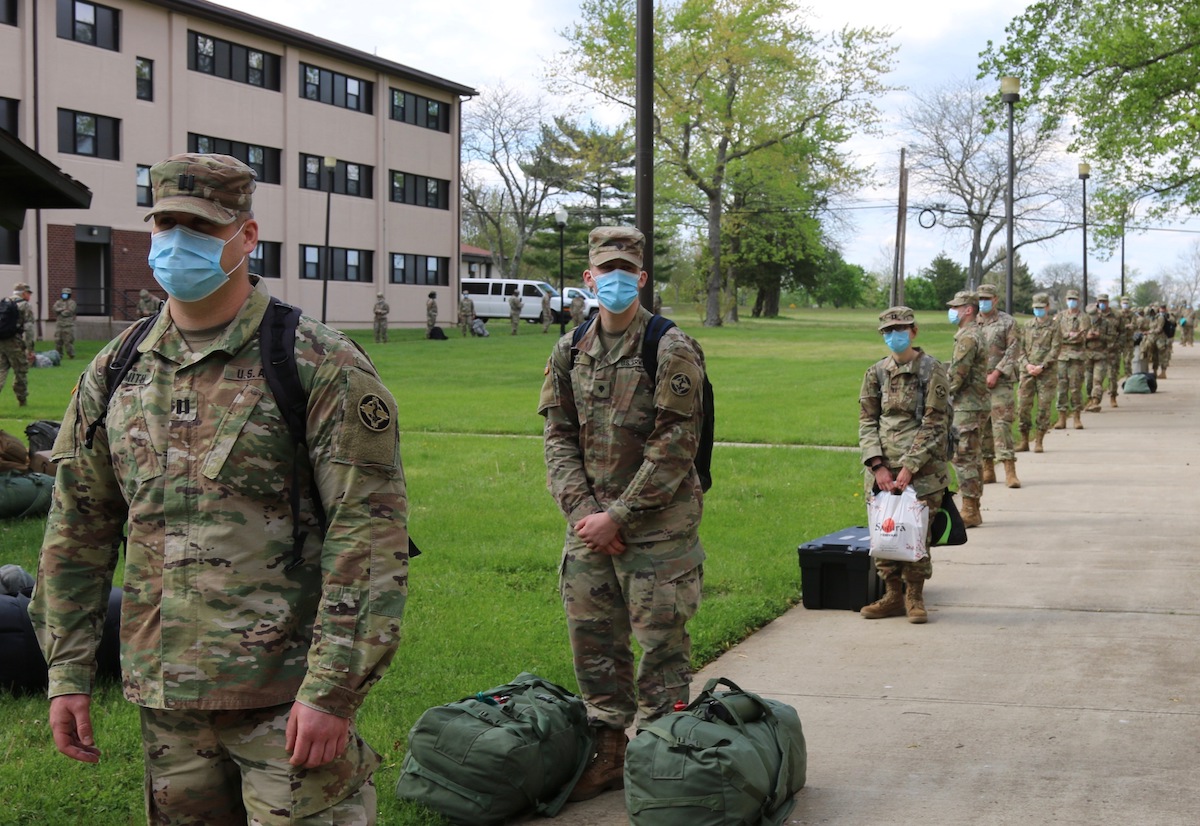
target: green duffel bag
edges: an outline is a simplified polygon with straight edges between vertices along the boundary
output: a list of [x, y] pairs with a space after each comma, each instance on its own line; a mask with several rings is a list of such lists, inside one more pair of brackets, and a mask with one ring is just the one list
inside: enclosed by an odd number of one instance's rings
[[458, 825], [481, 826], [501, 823], [515, 815], [531, 811], [550, 817], [558, 813], [588, 763], [593, 745], [584, 702], [566, 689], [528, 673], [521, 673], [512, 683], [489, 689], [454, 703], [428, 709], [413, 725], [395, 796], [422, 803]]
[[[666, 716], [645, 727], [627, 747], [624, 778], [626, 806], [632, 826], [776, 826], [785, 822], [794, 805], [793, 797], [806, 783], [807, 751], [798, 713], [789, 705], [743, 691], [726, 679], [709, 680], [700, 695], [684, 710]], [[726, 686], [730, 691], [716, 692], [717, 685]]]
[[11, 519], [42, 516], [47, 514], [51, 504], [54, 478], [44, 474], [27, 471], [25, 472], [0, 472], [0, 519]]

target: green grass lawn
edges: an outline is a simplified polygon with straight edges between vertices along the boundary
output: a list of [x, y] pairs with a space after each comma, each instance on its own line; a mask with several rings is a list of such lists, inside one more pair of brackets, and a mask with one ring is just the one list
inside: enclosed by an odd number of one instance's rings
[[[525, 670], [575, 689], [556, 576], [565, 524], [546, 488], [537, 398], [553, 336], [529, 324], [514, 338], [495, 324], [492, 337], [425, 341], [422, 330], [393, 331], [388, 345], [370, 344], [370, 330], [352, 334], [368, 350], [398, 401], [413, 536], [425, 553], [413, 562], [404, 641], [389, 673], [370, 695], [359, 716], [360, 729], [386, 761], [378, 776], [381, 825], [439, 823], [441, 819], [392, 798], [410, 726], [425, 709], [503, 683]], [[703, 344], [716, 397], [718, 443], [714, 456], [714, 487], [706, 497], [701, 536], [707, 552], [704, 602], [692, 626], [695, 665], [704, 665], [800, 600], [797, 544], [865, 519], [857, 452], [816, 448], [857, 443], [857, 394], [864, 370], [885, 352], [875, 328], [876, 313], [864, 311], [794, 311], [786, 318], [706, 330], [693, 319], [677, 320]], [[75, 763], [55, 753], [46, 724], [46, 700], [0, 696], [0, 787], [8, 790], [0, 824], [45, 822], [99, 826], [143, 822], [141, 760], [136, 711], [110, 686], [97, 694], [93, 712], [103, 759], [99, 767]], [[0, 427], [19, 436], [33, 419], [60, 419], [79, 372], [102, 343], [82, 342], [77, 359], [61, 367], [30, 371], [30, 407], [18, 409], [10, 389], [0, 396]], [[34, 570], [43, 521], [0, 522], [0, 563], [13, 562]], [[917, 343], [939, 358], [949, 359], [954, 329], [931, 312]]]

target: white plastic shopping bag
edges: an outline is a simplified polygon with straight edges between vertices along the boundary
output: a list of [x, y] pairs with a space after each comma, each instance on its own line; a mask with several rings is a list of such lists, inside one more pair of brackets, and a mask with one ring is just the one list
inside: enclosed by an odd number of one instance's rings
[[927, 505], [918, 498], [914, 488], [910, 485], [899, 495], [881, 491], [869, 494], [867, 504], [870, 533], [870, 556], [914, 563], [928, 556], [926, 542], [929, 515]]

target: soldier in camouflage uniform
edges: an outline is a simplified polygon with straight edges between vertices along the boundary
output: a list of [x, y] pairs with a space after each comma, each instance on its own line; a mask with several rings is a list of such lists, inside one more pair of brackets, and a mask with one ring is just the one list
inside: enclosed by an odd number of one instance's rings
[[[1159, 351], [1159, 363], [1161, 370], [1160, 378], [1166, 378], [1173, 353], [1174, 338], [1177, 333], [1178, 325], [1173, 314], [1165, 303], [1159, 307], [1159, 313], [1163, 320], [1163, 328], [1157, 339], [1157, 344]], [[1166, 327], [1167, 321], [1174, 322], [1174, 328], [1169, 336], [1167, 334]]]
[[475, 316], [475, 310], [473, 301], [467, 292], [463, 291], [460, 299], [458, 324], [462, 336], [466, 338], [469, 334], [471, 325]]
[[60, 299], [54, 303], [53, 310], [55, 314], [56, 328], [55, 342], [56, 348], [61, 355], [73, 359], [75, 355], [74, 347], [75, 337], [75, 321], [77, 313], [77, 304], [71, 297], [72, 292], [69, 287], [63, 289]]
[[543, 327], [543, 334], [546, 334], [553, 320], [553, 312], [551, 304], [551, 296], [549, 292], [543, 292], [541, 302], [541, 319]]
[[384, 299], [384, 294], [379, 292], [373, 309], [374, 321], [374, 341], [377, 343], [386, 343], [388, 340], [388, 315], [390, 311], [390, 307]]
[[30, 351], [26, 347], [24, 329], [24, 313], [21, 308], [27, 305], [26, 296], [30, 295], [29, 286], [18, 281], [14, 286], [13, 293], [7, 300], [15, 306], [18, 316], [15, 334], [10, 338], [0, 340], [0, 391], [5, 386], [9, 370], [13, 371], [13, 390], [20, 407], [25, 407], [27, 403], [28, 386], [27, 377], [30, 364]]
[[1185, 303], [1181, 307], [1178, 320], [1180, 335], [1180, 341], [1181, 347], [1190, 347], [1194, 346], [1194, 332], [1196, 317], [1196, 310]]
[[[704, 496], [694, 462], [701, 433], [704, 358], [698, 344], [677, 328], [670, 328], [659, 341], [657, 375], [647, 375], [642, 363], [642, 342], [651, 314], [638, 304], [637, 293], [649, 275], [642, 269], [644, 235], [633, 227], [598, 227], [589, 234], [589, 267], [583, 278], [600, 296], [599, 316], [573, 348], [571, 333], [559, 339], [548, 361], [538, 409], [545, 418], [545, 451], [548, 485], [568, 524], [561, 567], [560, 588], [580, 691], [596, 734], [596, 753], [570, 798], [579, 801], [622, 786], [627, 727], [636, 719], [640, 727], [672, 711], [676, 703], [687, 703], [692, 672], [687, 621], [697, 612], [702, 590], [704, 552], [698, 534]], [[630, 633], [636, 638], [643, 652], [635, 678]]]
[[[372, 824], [377, 810], [372, 776], [381, 759], [355, 732], [355, 713], [396, 652], [407, 591], [407, 500], [399, 452], [395, 402], [366, 357], [342, 334], [302, 315], [295, 339], [296, 368], [308, 396], [306, 445], [295, 444], [263, 375], [259, 325], [270, 303], [265, 282], [248, 274], [247, 257], [257, 244], [259, 230], [250, 210], [255, 172], [229, 155], [176, 155], [149, 171], [155, 197], [150, 264], [170, 298], [138, 350], [137, 360], [106, 407], [105, 372], [122, 339], [109, 343], [83, 373], [53, 450], [58, 472], [30, 614], [49, 667], [50, 727], [59, 751], [84, 763], [100, 760], [89, 718], [96, 648], [122, 534], [127, 537], [121, 627], [123, 686], [126, 698], [141, 707], [148, 820], [156, 824]], [[287, 490], [298, 487], [300, 524], [294, 524]], [[323, 534], [316, 504], [329, 517]], [[104, 423], [89, 443], [90, 423]], [[171, 269], [182, 257], [186, 270]]]
[[517, 293], [513, 293], [508, 300], [510, 313], [511, 335], [518, 335], [519, 326], [521, 317], [520, 314], [523, 307], [523, 300]]
[[584, 298], [576, 292], [569, 306], [573, 326], [577, 327], [584, 322], [584, 313], [586, 304]]
[[1019, 385], [1019, 403], [1018, 418], [1020, 437], [1015, 452], [1029, 451], [1029, 436], [1032, 424], [1032, 408], [1035, 400], [1038, 408], [1033, 452], [1044, 453], [1044, 438], [1050, 426], [1057, 385], [1057, 367], [1061, 341], [1061, 333], [1055, 321], [1048, 316], [1049, 296], [1045, 293], [1034, 294], [1032, 303], [1034, 318], [1025, 322], [1020, 331], [1023, 357]]
[[428, 293], [426, 305], [427, 314], [426, 331], [426, 339], [432, 337], [432, 331], [437, 322], [438, 309], [435, 292], [432, 291]]
[[[1126, 335], [1126, 317], [1118, 310], [1113, 309], [1107, 294], [1100, 294], [1097, 299], [1099, 317], [1108, 325], [1108, 336], [1106, 342], [1104, 372], [1108, 382], [1110, 407], [1115, 409], [1119, 406], [1117, 401], [1122, 343]], [[1103, 395], [1102, 390], [1095, 389], [1095, 382], [1093, 378], [1093, 391], [1095, 399], [1095, 411], [1099, 412], [1101, 399]]]
[[1099, 294], [1095, 305], [1090, 306], [1088, 312], [1091, 322], [1091, 328], [1085, 337], [1085, 351], [1088, 361], [1086, 380], [1088, 395], [1088, 399], [1083, 408], [1085, 412], [1102, 412], [1101, 401], [1104, 391], [1104, 384], [1108, 371], [1109, 351], [1115, 339], [1116, 331], [1111, 314], [1107, 315], [1102, 311], [1107, 307], [1108, 299], [1107, 294]]
[[[891, 354], [866, 370], [860, 391], [859, 440], [867, 493], [876, 487], [882, 492], [901, 492], [910, 485], [932, 514], [939, 510], [948, 482], [946, 451], [950, 391], [945, 367], [912, 343], [919, 332], [912, 309], [897, 305], [880, 314], [879, 330]], [[886, 587], [883, 598], [861, 609], [861, 616], [870, 619], [906, 615], [911, 623], [926, 623], [927, 615], [923, 600], [923, 585], [933, 575], [930, 555], [916, 563], [874, 558], [876, 570]], [[922, 403], [922, 374], [928, 375]], [[923, 402], [924, 414], [918, 419], [918, 410]], [[931, 536], [927, 532], [926, 545], [930, 546]]]
[[1069, 412], [1074, 415], [1074, 429], [1083, 429], [1081, 414], [1086, 359], [1084, 349], [1086, 337], [1091, 327], [1091, 320], [1079, 307], [1080, 299], [1078, 290], [1071, 289], [1066, 292], [1067, 307], [1056, 315], [1055, 322], [1060, 334], [1060, 345], [1057, 375], [1058, 394], [1057, 399], [1058, 419], [1053, 429], [1065, 429]]
[[139, 318], [149, 317], [155, 315], [159, 309], [161, 301], [155, 297], [146, 289], [142, 289], [139, 293], [139, 300], [136, 307], [137, 314]]
[[976, 321], [978, 310], [978, 298], [973, 292], [960, 291], [948, 302], [950, 322], [958, 325], [952, 360], [948, 370], [948, 385], [954, 409], [953, 424], [958, 433], [957, 449], [952, 461], [963, 502], [962, 517], [966, 528], [982, 525], [980, 502], [983, 493], [982, 472], [982, 430], [986, 426], [991, 408], [990, 393], [986, 384], [986, 366], [987, 356]]
[[1004, 463], [1006, 487], [1019, 488], [1020, 482], [1017, 476], [1012, 427], [1016, 417], [1015, 388], [1021, 357], [1020, 345], [1014, 318], [996, 307], [997, 288], [990, 284], [981, 284], [978, 291], [980, 306], [978, 321], [988, 355], [987, 384], [991, 392], [992, 407], [989, 427], [985, 427], [982, 442], [983, 469], [982, 477], [985, 484], [995, 482], [994, 460]]
[[1165, 316], [1152, 306], [1147, 308], [1143, 329], [1142, 350], [1142, 361], [1144, 370], [1155, 373], [1158, 377], [1162, 377], [1161, 363], [1166, 340], [1163, 333]]
[[19, 293], [20, 297], [18, 303], [21, 317], [22, 329], [21, 334], [25, 348], [28, 364], [33, 365], [36, 350], [37, 334], [37, 320], [32, 305], [32, 293], [28, 285], [22, 284], [23, 289]]
[[1119, 367], [1118, 377], [1132, 375], [1132, 361], [1133, 339], [1138, 330], [1139, 318], [1131, 307], [1129, 296], [1121, 295], [1119, 299], [1119, 313], [1122, 320], [1121, 324], [1122, 334], [1120, 340], [1118, 359]]

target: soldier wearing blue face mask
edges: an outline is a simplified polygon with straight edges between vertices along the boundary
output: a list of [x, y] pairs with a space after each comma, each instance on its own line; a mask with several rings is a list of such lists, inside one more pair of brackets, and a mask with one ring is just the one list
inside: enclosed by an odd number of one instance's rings
[[1020, 332], [1023, 354], [1019, 385], [1018, 421], [1021, 436], [1015, 451], [1022, 452], [1029, 451], [1029, 436], [1032, 424], [1032, 409], [1036, 400], [1038, 410], [1036, 424], [1034, 452], [1044, 452], [1044, 437], [1051, 424], [1051, 415], [1057, 387], [1057, 367], [1061, 341], [1061, 333], [1056, 323], [1048, 314], [1049, 296], [1043, 292], [1033, 296], [1033, 319], [1024, 322]]
[[1066, 292], [1067, 308], [1056, 315], [1055, 321], [1060, 333], [1060, 346], [1057, 369], [1057, 383], [1058, 387], [1057, 404], [1059, 416], [1053, 429], [1065, 429], [1069, 412], [1074, 415], [1074, 429], [1083, 429], [1081, 414], [1086, 362], [1085, 345], [1087, 335], [1091, 329], [1091, 318], [1080, 309], [1079, 290], [1071, 289]]

